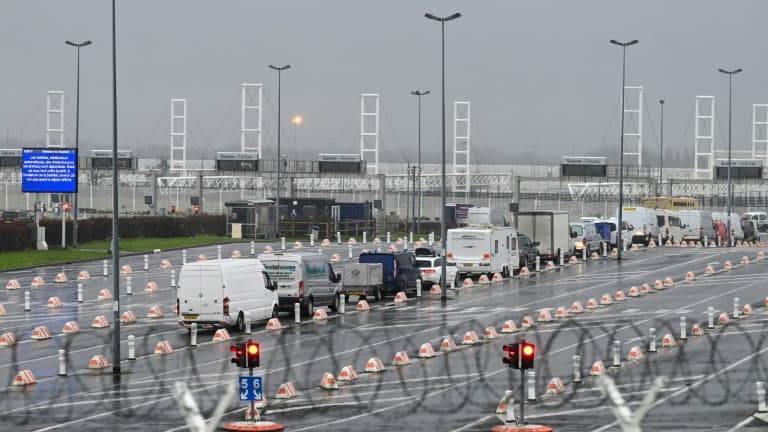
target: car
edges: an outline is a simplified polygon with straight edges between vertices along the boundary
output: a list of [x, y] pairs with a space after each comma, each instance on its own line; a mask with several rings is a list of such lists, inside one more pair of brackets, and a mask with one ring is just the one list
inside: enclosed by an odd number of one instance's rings
[[584, 258], [589, 257], [592, 251], [596, 251], [599, 253], [601, 247], [602, 239], [601, 235], [598, 233], [594, 224], [589, 222], [575, 222], [569, 224], [569, 231], [571, 242], [571, 256], [581, 255]]
[[[422, 282], [426, 286], [439, 285], [441, 277], [442, 267], [442, 258], [438, 256], [432, 256], [416, 255], [416, 267], [420, 269]], [[446, 285], [453, 281], [453, 287], [459, 286], [460, 281], [457, 268], [455, 264], [446, 262]]]
[[520, 264], [520, 268], [525, 267], [530, 269], [530, 265], [534, 264], [539, 253], [538, 248], [539, 243], [531, 240], [527, 235], [518, 233], [518, 243]]
[[19, 212], [17, 211], [3, 211], [1, 216], [0, 214], [0, 223], [5, 223], [9, 224], [13, 223], [17, 223], [21, 221], [21, 217]]

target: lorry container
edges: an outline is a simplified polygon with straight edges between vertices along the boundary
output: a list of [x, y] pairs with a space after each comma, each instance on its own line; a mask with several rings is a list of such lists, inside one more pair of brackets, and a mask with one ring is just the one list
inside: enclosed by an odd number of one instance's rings
[[533, 211], [519, 212], [517, 215], [517, 227], [519, 232], [526, 234], [534, 241], [539, 243], [539, 253], [547, 259], [553, 259], [558, 258], [561, 250], [565, 256], [569, 255], [570, 236], [569, 229], [569, 217], [568, 212], [546, 211]]

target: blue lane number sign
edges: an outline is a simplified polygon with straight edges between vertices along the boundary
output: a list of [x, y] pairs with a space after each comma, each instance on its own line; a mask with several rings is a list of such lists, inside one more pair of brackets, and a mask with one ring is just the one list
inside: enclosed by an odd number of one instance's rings
[[263, 401], [263, 376], [239, 376], [239, 385], [240, 401]]

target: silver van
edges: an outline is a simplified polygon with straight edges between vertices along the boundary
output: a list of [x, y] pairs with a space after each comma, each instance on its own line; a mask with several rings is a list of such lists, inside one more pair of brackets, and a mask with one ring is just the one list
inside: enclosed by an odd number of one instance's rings
[[326, 256], [320, 253], [305, 251], [295, 251], [288, 253], [277, 253], [263, 254], [258, 257], [271, 279], [277, 282], [277, 291], [280, 310], [294, 311], [294, 304], [299, 302], [302, 315], [312, 316], [316, 307], [321, 306], [328, 306], [333, 312], [338, 310], [340, 298], [340, 279], [334, 271]]

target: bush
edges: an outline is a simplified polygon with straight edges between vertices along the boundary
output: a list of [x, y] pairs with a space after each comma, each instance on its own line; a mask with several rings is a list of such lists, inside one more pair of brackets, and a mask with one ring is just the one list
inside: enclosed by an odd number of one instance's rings
[[19, 223], [7, 224], [0, 224], [0, 252], [5, 251], [12, 251], [23, 250], [31, 247], [35, 247], [34, 231], [32, 225]]

